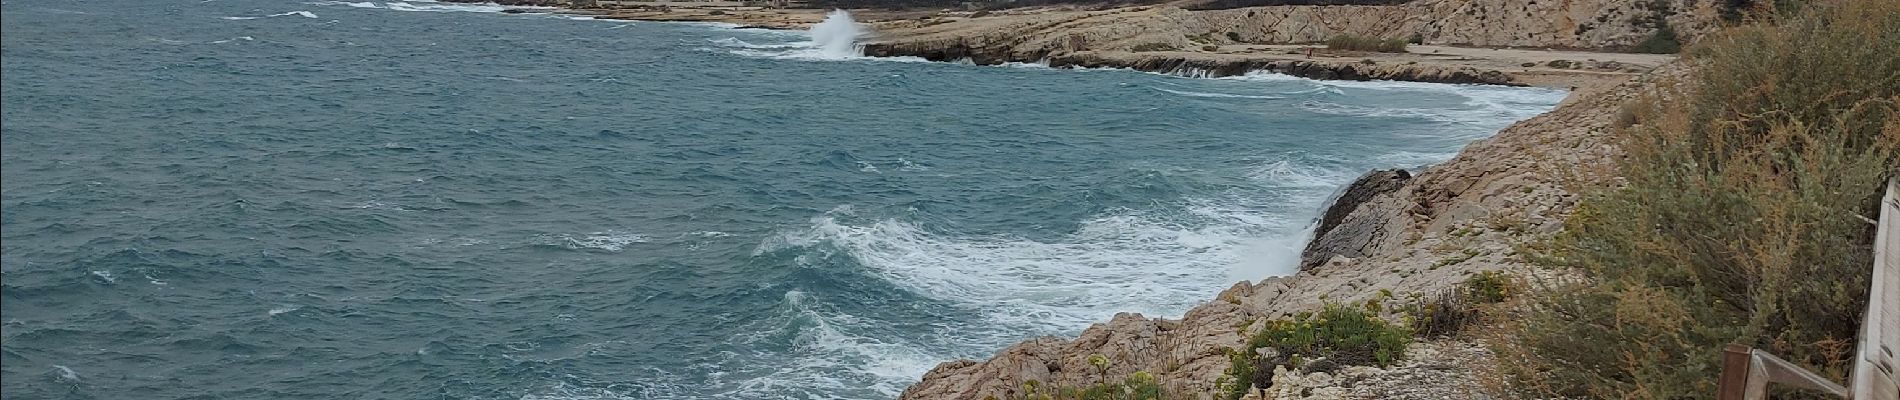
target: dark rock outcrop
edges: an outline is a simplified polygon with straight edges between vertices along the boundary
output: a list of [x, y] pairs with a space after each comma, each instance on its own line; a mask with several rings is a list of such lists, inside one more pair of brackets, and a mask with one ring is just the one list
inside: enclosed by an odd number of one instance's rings
[[1314, 238], [1302, 252], [1300, 270], [1305, 271], [1324, 264], [1335, 256], [1361, 257], [1365, 246], [1371, 242], [1385, 221], [1380, 218], [1353, 218], [1354, 212], [1378, 196], [1401, 189], [1413, 176], [1405, 169], [1372, 170], [1360, 177], [1351, 184], [1327, 207], [1315, 229]]
[[1200, 77], [1238, 76], [1257, 71], [1272, 72], [1313, 79], [1366, 81], [1387, 80], [1463, 84], [1480, 84], [1524, 86], [1500, 71], [1471, 68], [1417, 65], [1379, 65], [1322, 61], [1255, 58], [1216, 58], [1194, 53], [1118, 54], [1106, 55], [1094, 52], [1019, 52], [1006, 45], [977, 45], [965, 40], [947, 41], [891, 43], [869, 43], [863, 46], [864, 55], [876, 57], [916, 57], [943, 62], [967, 61], [980, 65], [994, 65], [1010, 62], [1046, 62], [1050, 67], [1101, 68], [1127, 68], [1141, 71]]

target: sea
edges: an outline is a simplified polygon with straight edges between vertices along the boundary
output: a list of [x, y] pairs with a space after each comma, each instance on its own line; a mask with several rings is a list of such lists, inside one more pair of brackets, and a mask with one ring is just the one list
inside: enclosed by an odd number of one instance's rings
[[406, 1], [189, 0], [4, 0], [0, 44], [0, 395], [14, 399], [890, 399], [941, 361], [985, 357], [1021, 339], [1073, 335], [1120, 312], [1174, 318], [1236, 282], [1292, 273], [1311, 224], [1331, 195], [1369, 168], [1418, 168], [1449, 159], [1463, 146], [1555, 106], [1567, 93], [1548, 89], [1391, 82], [1316, 81], [1266, 73], [1211, 79], [1111, 69], [1059, 69], [1029, 62], [992, 66], [859, 56], [855, 46], [878, 33], [839, 14], [810, 31], [773, 31], [718, 24], [616, 21], [491, 5]]

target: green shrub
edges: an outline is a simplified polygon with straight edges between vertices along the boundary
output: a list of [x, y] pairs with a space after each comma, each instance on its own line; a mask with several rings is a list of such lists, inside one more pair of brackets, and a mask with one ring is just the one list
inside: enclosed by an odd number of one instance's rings
[[1408, 45], [1406, 39], [1394, 38], [1379, 38], [1342, 34], [1330, 37], [1326, 42], [1328, 49], [1337, 50], [1362, 51], [1396, 53], [1405, 53]]
[[1873, 218], [1884, 181], [1895, 173], [1900, 137], [1900, 47], [1900, 1], [1848, 0], [1811, 4], [1802, 15], [1775, 19], [1780, 25], [1740, 27], [1705, 39], [1688, 53], [1696, 68], [1690, 82], [1632, 107], [1632, 122], [1613, 132], [1625, 154], [1619, 166], [1624, 186], [1590, 191], [1550, 247], [1556, 258], [1588, 274], [1590, 281], [1549, 288], [1525, 303], [1497, 347], [1504, 368], [1524, 390], [1541, 395], [1636, 398], [1708, 398], [1719, 372], [1720, 349], [1729, 342], [1761, 348], [1838, 381], [1844, 378], [1867, 295], [1873, 228], [1864, 218]]
[[1162, 400], [1189, 397], [1175, 395], [1164, 389], [1153, 374], [1143, 371], [1138, 371], [1117, 382], [1108, 382], [1086, 387], [1051, 387], [1035, 381], [1025, 382], [1019, 395], [1010, 396], [1010, 400]]
[[1484, 271], [1473, 275], [1455, 289], [1459, 294], [1470, 302], [1476, 304], [1487, 304], [1500, 302], [1504, 300], [1511, 294], [1513, 284], [1508, 276], [1502, 272], [1496, 271]]
[[1422, 304], [1412, 306], [1404, 311], [1410, 316], [1411, 331], [1421, 337], [1432, 337], [1453, 335], [1482, 320], [1483, 307], [1504, 301], [1514, 290], [1513, 284], [1507, 275], [1496, 271], [1485, 271], [1474, 275], [1459, 285], [1438, 292]]
[[[1260, 330], [1251, 336], [1242, 350], [1229, 352], [1230, 365], [1222, 387], [1224, 398], [1235, 399], [1245, 395], [1247, 388], [1267, 384], [1273, 367], [1289, 360], [1295, 362], [1324, 357], [1335, 365], [1362, 365], [1389, 366], [1401, 359], [1412, 335], [1405, 326], [1389, 323], [1365, 307], [1330, 304], [1317, 314], [1303, 313], [1292, 318], [1262, 322]], [[1259, 353], [1262, 348], [1271, 349], [1266, 356]]]
[[1681, 51], [1681, 44], [1678, 35], [1665, 20], [1651, 36], [1632, 47], [1631, 52], [1657, 54], [1674, 54]]

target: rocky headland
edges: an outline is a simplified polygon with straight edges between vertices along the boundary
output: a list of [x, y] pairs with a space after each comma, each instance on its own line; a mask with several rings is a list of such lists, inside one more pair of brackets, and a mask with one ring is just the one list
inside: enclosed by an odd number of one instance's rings
[[[1499, 271], [1534, 280], [1562, 279], [1550, 271], [1532, 267], [1520, 249], [1557, 233], [1579, 199], [1570, 189], [1609, 177], [1617, 151], [1607, 137], [1620, 107], [1661, 81], [1680, 79], [1688, 68], [1667, 55], [1618, 53], [1658, 34], [1657, 19], [1666, 17], [1678, 40], [1687, 41], [1714, 28], [1717, 17], [1708, 3], [1618, 0], [1543, 2], [1493, 0], [1421, 0], [1393, 6], [1276, 6], [1200, 11], [1169, 5], [1096, 10], [1029, 10], [876, 22], [879, 37], [864, 46], [867, 56], [917, 56], [940, 61], [965, 60], [979, 64], [1035, 62], [1057, 67], [1111, 67], [1196, 76], [1225, 76], [1267, 71], [1318, 79], [1386, 80], [1540, 86], [1573, 89], [1573, 95], [1553, 111], [1516, 124], [1471, 145], [1451, 161], [1416, 171], [1371, 171], [1346, 188], [1322, 214], [1296, 275], [1241, 282], [1176, 320], [1123, 313], [1087, 329], [1075, 338], [1041, 337], [1006, 348], [987, 360], [958, 360], [940, 364], [902, 394], [902, 399], [1025, 399], [1030, 386], [1080, 388], [1140, 372], [1153, 376], [1167, 391], [1197, 398], [1222, 390], [1234, 349], [1243, 349], [1254, 323], [1319, 310], [1329, 304], [1360, 304], [1377, 298], [1394, 305], [1421, 301], [1480, 274]], [[1269, 385], [1255, 384], [1250, 397], [1263, 391], [1271, 398], [1488, 398], [1490, 354], [1481, 335], [1428, 338], [1410, 347], [1400, 363], [1386, 367], [1348, 366], [1315, 371], [1288, 365], [1276, 365]], [[1316, 44], [1334, 35], [1399, 38], [1417, 42], [1402, 53], [1333, 51]]]
[[[1624, 80], [1668, 61], [1668, 55], [1618, 53], [1650, 38], [1666, 25], [1677, 40], [1689, 40], [1714, 26], [1718, 16], [1710, 2], [1613, 0], [1534, 2], [1510, 0], [1420, 0], [1392, 6], [1270, 6], [1215, 10], [1192, 10], [1171, 4], [1098, 10], [1037, 9], [989, 12], [946, 13], [926, 18], [874, 22], [879, 37], [864, 45], [867, 56], [912, 56], [941, 61], [966, 60], [985, 65], [1009, 62], [1043, 63], [1059, 67], [1114, 67], [1198, 76], [1226, 76], [1262, 70], [1317, 79], [1384, 80], [1568, 87]], [[1322, 42], [1339, 35], [1405, 40], [1416, 44], [1406, 52], [1387, 53], [1329, 50]]]
[[[1571, 189], [1608, 180], [1618, 151], [1608, 139], [1620, 107], [1662, 82], [1681, 80], [1690, 67], [1668, 55], [1623, 52], [1665, 32], [1683, 44], [1717, 28], [1716, 3], [1687, 0], [1416, 0], [1395, 5], [1273, 6], [1204, 10], [1191, 1], [1102, 9], [1048, 7], [995, 11], [894, 11], [857, 13], [877, 34], [863, 43], [865, 55], [993, 64], [1012, 62], [1043, 63], [1053, 67], [1120, 68], [1203, 77], [1227, 76], [1266, 71], [1317, 79], [1386, 80], [1553, 87], [1573, 90], [1556, 110], [1509, 126], [1492, 137], [1471, 144], [1452, 160], [1419, 170], [1372, 170], [1351, 184], [1324, 210], [1295, 275], [1239, 282], [1176, 320], [1123, 312], [1072, 337], [1040, 337], [1013, 345], [984, 360], [954, 360], [937, 365], [899, 398], [972, 400], [1028, 398], [1025, 383], [1045, 387], [1087, 387], [1111, 378], [1146, 372], [1170, 392], [1200, 399], [1219, 390], [1234, 348], [1242, 348], [1255, 322], [1380, 298], [1397, 305], [1452, 288], [1479, 274], [1502, 270], [1532, 280], [1562, 279], [1549, 270], [1532, 267], [1521, 249], [1559, 232], [1579, 197]], [[1287, 365], [1274, 366], [1270, 385], [1255, 385], [1250, 397], [1263, 391], [1271, 398], [1490, 398], [1486, 365], [1492, 360], [1482, 335], [1423, 338], [1408, 348], [1401, 362], [1385, 367], [1341, 366], [1317, 372]], [[590, 11], [604, 18], [674, 21], [712, 21], [793, 30], [823, 20], [822, 10], [668, 8]], [[1338, 35], [1403, 39], [1413, 43], [1403, 53], [1329, 50], [1321, 42]]]
[[[1547, 280], [1552, 272], [1530, 267], [1518, 247], [1558, 232], [1578, 197], [1565, 188], [1606, 176], [1617, 153], [1607, 136], [1620, 105], [1643, 94], [1655, 81], [1679, 79], [1687, 68], [1675, 64], [1575, 100], [1546, 114], [1511, 125], [1493, 137], [1473, 143], [1453, 160], [1412, 173], [1400, 170], [1373, 171], [1358, 179], [1325, 211], [1297, 275], [1240, 282], [1176, 320], [1125, 313], [1086, 329], [1076, 338], [1042, 337], [1011, 346], [985, 361], [963, 360], [942, 363], [902, 394], [902, 399], [1001, 399], [1021, 397], [1024, 382], [1079, 387], [1093, 384], [1102, 376], [1127, 376], [1145, 370], [1174, 393], [1214, 393], [1229, 364], [1227, 350], [1242, 347], [1244, 330], [1255, 321], [1283, 318], [1334, 303], [1354, 304], [1390, 293], [1401, 299], [1448, 289], [1481, 272], [1500, 271]], [[1324, 372], [1280, 371], [1266, 390], [1276, 399], [1317, 398], [1485, 398], [1482, 369], [1491, 355], [1478, 342], [1482, 337], [1449, 337], [1413, 344], [1402, 363], [1386, 368], [1351, 366]], [[1088, 361], [1093, 354], [1107, 357], [1106, 372]]]

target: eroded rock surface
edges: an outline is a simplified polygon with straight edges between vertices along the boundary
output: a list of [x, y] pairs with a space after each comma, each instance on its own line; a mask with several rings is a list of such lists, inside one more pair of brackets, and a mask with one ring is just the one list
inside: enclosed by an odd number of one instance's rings
[[1405, 169], [1372, 170], [1357, 179], [1343, 190], [1324, 211], [1314, 231], [1314, 237], [1302, 252], [1300, 270], [1309, 270], [1337, 257], [1357, 258], [1362, 256], [1365, 245], [1380, 236], [1378, 229], [1383, 227], [1383, 221], [1375, 218], [1384, 213], [1359, 213], [1357, 218], [1353, 218], [1355, 210], [1379, 196], [1403, 188], [1405, 183], [1413, 177]]

